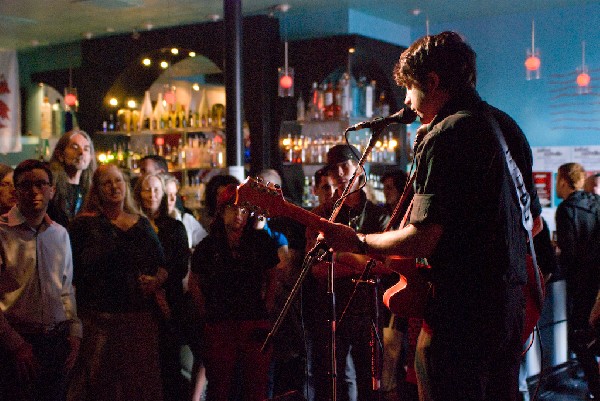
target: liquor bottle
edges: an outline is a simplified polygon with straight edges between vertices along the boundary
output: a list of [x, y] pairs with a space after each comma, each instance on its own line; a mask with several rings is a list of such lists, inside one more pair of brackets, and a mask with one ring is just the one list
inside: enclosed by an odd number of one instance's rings
[[305, 105], [304, 100], [301, 93], [300, 93], [299, 97], [298, 97], [296, 106], [297, 110], [297, 121], [304, 121], [305, 119]]
[[151, 121], [153, 112], [151, 100], [150, 93], [149, 91], [145, 91], [144, 99], [140, 110], [139, 127], [136, 128], [139, 130], [147, 130], [151, 129]]
[[386, 97], [385, 91], [381, 91], [375, 109], [375, 114], [378, 116], [385, 117], [389, 116], [390, 111], [390, 107]]
[[328, 82], [326, 88], [324, 92], [324, 114], [326, 119], [334, 119], [334, 113], [335, 103], [334, 105], [335, 93], [334, 88], [332, 82]]
[[200, 122], [200, 127], [208, 127], [212, 124], [211, 112], [209, 107], [207, 93], [206, 89], [203, 89], [201, 99], [199, 104], [198, 111]]
[[369, 118], [373, 117], [374, 95], [376, 82], [373, 80], [365, 86], [365, 115], [368, 119]]
[[339, 119], [341, 115], [342, 100], [342, 96], [343, 88], [341, 82], [338, 82], [334, 87], [334, 91], [333, 112], [333, 118], [335, 119]]
[[365, 116], [365, 95], [366, 77], [362, 76], [358, 80], [356, 87], [354, 87], [352, 91], [353, 101], [353, 117], [361, 117]]
[[308, 119], [312, 121], [319, 120], [320, 116], [319, 107], [319, 88], [317, 82], [313, 82], [311, 91], [310, 95], [309, 106], [309, 114]]
[[339, 84], [341, 88], [340, 95], [340, 118], [349, 118], [352, 110], [351, 105], [351, 90], [350, 77], [348, 72], [344, 72], [340, 81]]
[[64, 110], [58, 98], [52, 107], [52, 127], [53, 127], [52, 131], [54, 136], [61, 136], [65, 133], [64, 126]]
[[52, 135], [52, 108], [50, 104], [47, 96], [45, 96], [42, 103], [41, 108], [41, 120], [40, 137], [43, 139], [49, 139]]
[[163, 95], [161, 91], [158, 94], [157, 100], [152, 116], [152, 130], [156, 130], [165, 129], [164, 124], [163, 115], [165, 111], [163, 103]]

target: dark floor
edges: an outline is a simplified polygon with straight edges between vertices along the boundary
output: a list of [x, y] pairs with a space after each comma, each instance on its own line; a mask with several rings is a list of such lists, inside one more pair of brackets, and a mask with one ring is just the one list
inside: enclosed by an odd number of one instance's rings
[[[590, 400], [587, 396], [587, 385], [580, 371], [576, 369], [572, 369], [560, 378], [555, 377], [542, 379], [542, 383], [537, 391], [536, 401], [575, 401]], [[399, 389], [399, 393], [387, 394], [383, 395], [383, 401], [418, 401], [418, 397], [416, 393], [416, 388], [409, 386]], [[530, 389], [530, 401], [534, 401], [534, 396], [536, 392], [535, 383]]]

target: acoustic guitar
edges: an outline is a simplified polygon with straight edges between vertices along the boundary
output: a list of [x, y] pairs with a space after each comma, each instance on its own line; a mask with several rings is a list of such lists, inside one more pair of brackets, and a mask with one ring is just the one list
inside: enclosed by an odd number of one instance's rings
[[[285, 216], [315, 230], [322, 230], [326, 223], [317, 215], [285, 200], [279, 187], [261, 181], [249, 176], [237, 189], [235, 204], [253, 213], [267, 217], [272, 216]], [[400, 281], [384, 292], [383, 303], [395, 314], [402, 317], [422, 318], [428, 292], [431, 286], [420, 270], [429, 268], [426, 266], [417, 266], [414, 260], [397, 256], [391, 256], [386, 259], [385, 267], [400, 274]], [[527, 255], [527, 264], [528, 282], [523, 288], [526, 301], [526, 316], [523, 334], [523, 342], [527, 341], [541, 314], [541, 309], [537, 301], [537, 291], [535, 281], [535, 268], [531, 256]]]

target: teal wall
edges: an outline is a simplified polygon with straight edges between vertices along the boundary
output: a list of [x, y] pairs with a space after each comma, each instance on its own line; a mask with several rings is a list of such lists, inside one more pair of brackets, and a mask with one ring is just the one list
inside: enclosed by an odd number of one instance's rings
[[[560, 9], [532, 14], [512, 15], [498, 18], [430, 25], [430, 33], [436, 33], [446, 30], [455, 30], [463, 35], [478, 54], [478, 89], [485, 100], [509, 113], [523, 128], [532, 146], [572, 146], [600, 144], [600, 32], [597, 28], [600, 24], [600, 5], [595, 4], [576, 8]], [[541, 79], [527, 81], [524, 66], [527, 49], [531, 47], [531, 20], [535, 19], [535, 47], [540, 49], [541, 67]], [[579, 96], [575, 81], [582, 59], [582, 40], [586, 41], [586, 61], [592, 80], [590, 84], [591, 93]], [[426, 33], [413, 31], [413, 40]]]
[[[509, 113], [523, 128], [532, 146], [571, 146], [600, 144], [600, 29], [600, 4], [588, 4], [575, 8], [556, 9], [548, 11], [491, 18], [485, 18], [441, 24], [430, 21], [430, 33], [438, 33], [444, 30], [455, 30], [463, 35], [478, 54], [478, 89], [485, 100]], [[315, 37], [346, 33], [358, 34], [407, 47], [412, 41], [425, 34], [425, 17], [421, 28], [412, 29], [375, 18], [350, 9], [326, 13], [294, 15], [291, 11], [288, 22], [289, 38]], [[541, 50], [541, 79], [527, 81], [524, 65], [527, 50], [531, 45], [531, 19], [535, 20], [536, 47]], [[578, 95], [575, 79], [582, 60], [581, 40], [586, 41], [586, 61], [592, 80], [590, 86], [591, 92], [586, 95]]]

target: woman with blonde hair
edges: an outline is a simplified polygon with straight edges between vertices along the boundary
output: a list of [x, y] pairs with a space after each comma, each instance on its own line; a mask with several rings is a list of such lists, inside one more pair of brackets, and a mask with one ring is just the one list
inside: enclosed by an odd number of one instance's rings
[[178, 401], [188, 397], [189, 390], [182, 386], [181, 365], [179, 359], [181, 347], [181, 324], [185, 321], [184, 310], [184, 298], [183, 279], [187, 274], [190, 255], [186, 230], [183, 223], [168, 215], [168, 205], [163, 173], [152, 173], [142, 176], [138, 180], [134, 189], [134, 197], [142, 212], [146, 215], [158, 237], [165, 254], [165, 267], [170, 275], [163, 286], [165, 290], [170, 312], [167, 320], [163, 318], [159, 326], [159, 344], [161, 373], [165, 400]]
[[102, 165], [94, 173], [91, 186], [82, 211], [71, 223], [70, 230], [73, 251], [74, 275], [79, 313], [83, 322], [85, 333], [69, 396], [70, 400], [92, 400], [113, 401], [145, 400], [162, 401], [163, 397], [160, 376], [158, 347], [158, 318], [156, 294], [168, 277], [163, 250], [150, 222], [139, 210], [133, 201], [127, 179], [121, 170], [113, 165]]

